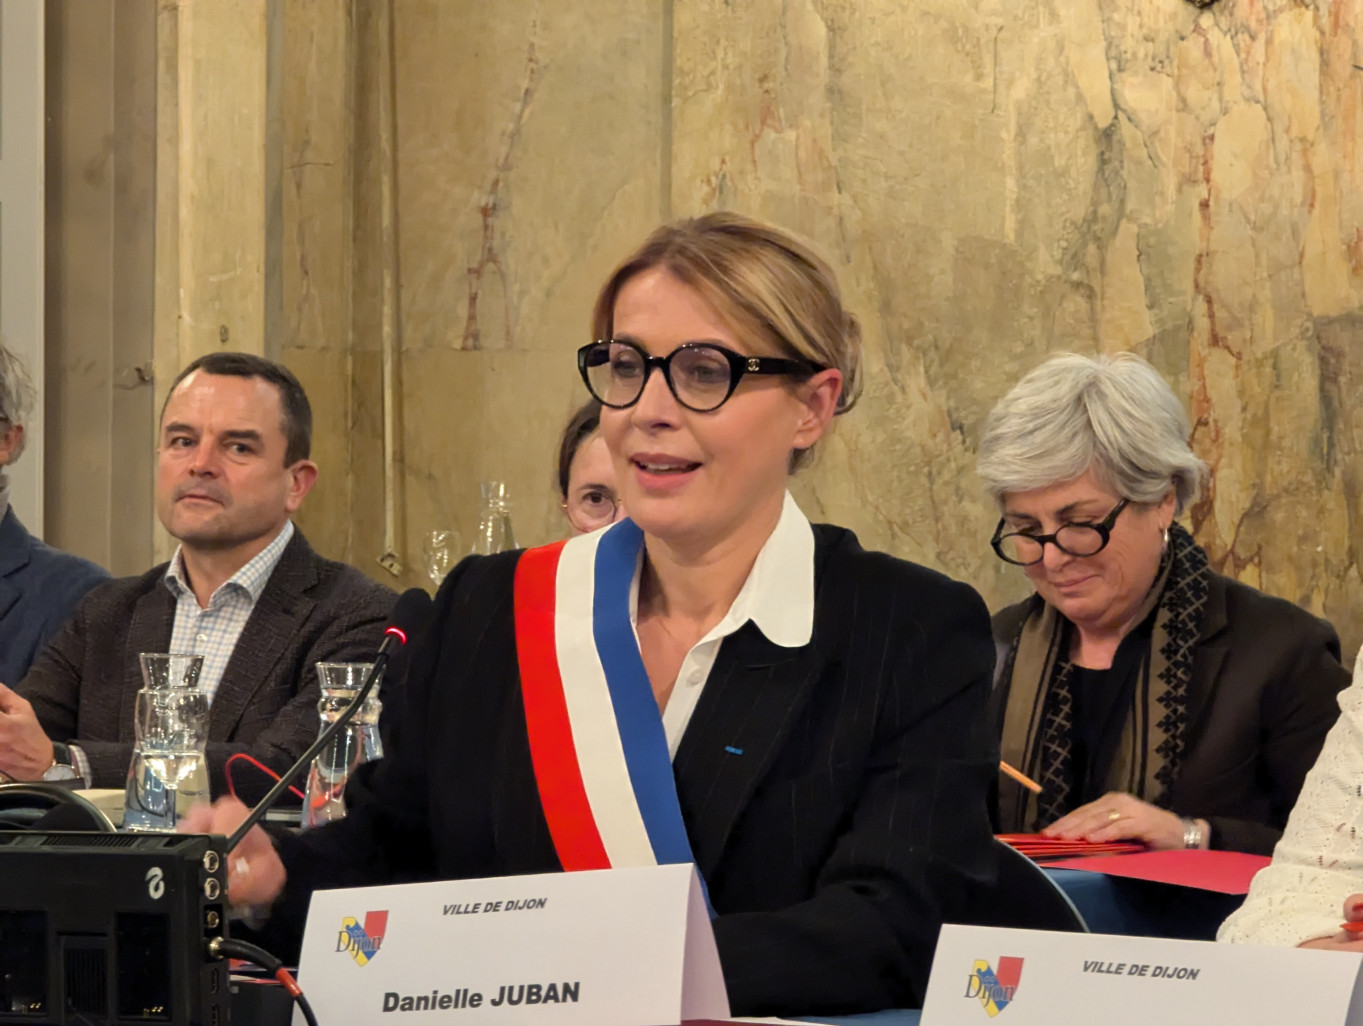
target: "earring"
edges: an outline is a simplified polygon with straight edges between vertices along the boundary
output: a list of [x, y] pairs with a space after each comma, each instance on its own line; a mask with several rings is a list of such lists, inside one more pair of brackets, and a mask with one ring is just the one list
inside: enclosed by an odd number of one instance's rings
[[1163, 547], [1167, 550], [1170, 538], [1169, 528], [1167, 526], [1163, 531]]

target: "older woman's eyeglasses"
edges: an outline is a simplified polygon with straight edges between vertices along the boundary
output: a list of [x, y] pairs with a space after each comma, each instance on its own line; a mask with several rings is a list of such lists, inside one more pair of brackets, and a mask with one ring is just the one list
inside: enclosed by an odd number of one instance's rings
[[1103, 550], [1109, 544], [1112, 528], [1118, 516], [1131, 500], [1123, 498], [1101, 521], [1090, 523], [1066, 523], [1052, 533], [1043, 535], [1027, 532], [1004, 532], [1005, 522], [1001, 517], [990, 543], [999, 558], [1014, 565], [1029, 566], [1041, 562], [1044, 557], [1044, 548], [1047, 543], [1055, 545], [1061, 552], [1077, 557], [1092, 556]]
[[570, 495], [563, 503], [564, 511], [572, 525], [584, 534], [608, 525], [615, 521], [619, 507], [618, 499], [613, 493], [605, 489], [592, 488], [582, 490], [577, 494]]
[[780, 358], [743, 356], [717, 344], [695, 342], [683, 344], [665, 357], [653, 357], [633, 341], [601, 340], [578, 349], [578, 367], [583, 380], [591, 394], [605, 406], [620, 409], [631, 407], [640, 400], [652, 369], [660, 370], [672, 394], [681, 405], [696, 412], [711, 412], [729, 400], [744, 374], [807, 376], [818, 372], [821, 368], [809, 361]]

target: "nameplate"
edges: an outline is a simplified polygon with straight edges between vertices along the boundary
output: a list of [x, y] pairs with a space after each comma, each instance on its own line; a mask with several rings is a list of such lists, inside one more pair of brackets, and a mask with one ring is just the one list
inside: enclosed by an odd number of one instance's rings
[[726, 1019], [727, 998], [705, 900], [693, 865], [673, 865], [319, 891], [312, 896], [301, 955], [299, 979], [320, 1022], [409, 1023], [450, 1022], [548, 1026], [664, 1026], [688, 1019]]
[[1208, 1026], [1215, 1023], [1234, 1023], [1238, 1026], [1288, 1026], [1304, 1022], [1317, 1026], [1357, 1026], [1363, 1017], [1356, 993], [1362, 959], [1358, 954], [1149, 938], [945, 925], [934, 956], [921, 1026], [979, 1026], [993, 1021], [1010, 1026], [1050, 1026], [1079, 1017], [1109, 1026]]

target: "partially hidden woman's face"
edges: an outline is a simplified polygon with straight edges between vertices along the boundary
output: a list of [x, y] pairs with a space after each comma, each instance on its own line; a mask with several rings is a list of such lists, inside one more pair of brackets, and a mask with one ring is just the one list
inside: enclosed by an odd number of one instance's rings
[[[1128, 504], [1115, 519], [1107, 546], [1092, 556], [1067, 555], [1053, 544], [1045, 544], [1042, 562], [1023, 568], [1039, 595], [1079, 628], [1091, 631], [1127, 630], [1154, 582], [1164, 547], [1164, 534], [1174, 519], [1175, 501], [1172, 487], [1164, 499], [1155, 505]], [[1003, 507], [1005, 530], [1049, 535], [1065, 524], [1101, 522], [1123, 498], [1100, 484], [1092, 469], [1077, 479], [1006, 496]]]
[[614, 523], [626, 515], [623, 504], [619, 501], [614, 464], [604, 439], [598, 429], [580, 443], [570, 462], [567, 494], [564, 500], [565, 513], [576, 534], [586, 533]]
[[[626, 409], [603, 409], [600, 428], [614, 460], [620, 495], [632, 519], [647, 533], [678, 545], [708, 547], [745, 531], [770, 531], [780, 513], [792, 449], [809, 447], [822, 435], [832, 416], [841, 385], [841, 373], [828, 369], [801, 383], [779, 376], [745, 376], [729, 400], [716, 410], [699, 414], [679, 404], [659, 371], [650, 373], [638, 403]], [[613, 313], [614, 338], [636, 342], [652, 356], [665, 357], [686, 342], [711, 342], [746, 356], [781, 356], [768, 342], [739, 336], [700, 293], [664, 269], [655, 268], [638, 273], [619, 289]]]
[[0, 418], [0, 468], [7, 466], [19, 450], [24, 434], [24, 426]]

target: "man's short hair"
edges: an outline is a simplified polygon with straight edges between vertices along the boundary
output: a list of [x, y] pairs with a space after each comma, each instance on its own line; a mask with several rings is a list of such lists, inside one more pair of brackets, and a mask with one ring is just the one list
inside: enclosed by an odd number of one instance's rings
[[[23, 424], [32, 408], [34, 397], [34, 390], [25, 366], [15, 353], [0, 343], [0, 429], [7, 430], [10, 425]], [[10, 465], [17, 460], [23, 449], [23, 440], [11, 454]]]
[[281, 364], [256, 355], [238, 352], [215, 352], [200, 357], [187, 366], [174, 380], [163, 404], [161, 415], [162, 422], [170, 396], [185, 378], [198, 369], [213, 375], [263, 379], [276, 387], [280, 395], [282, 415], [282, 430], [287, 442], [284, 462], [287, 467], [309, 457], [312, 431], [312, 412], [306, 393], [295, 375]]

